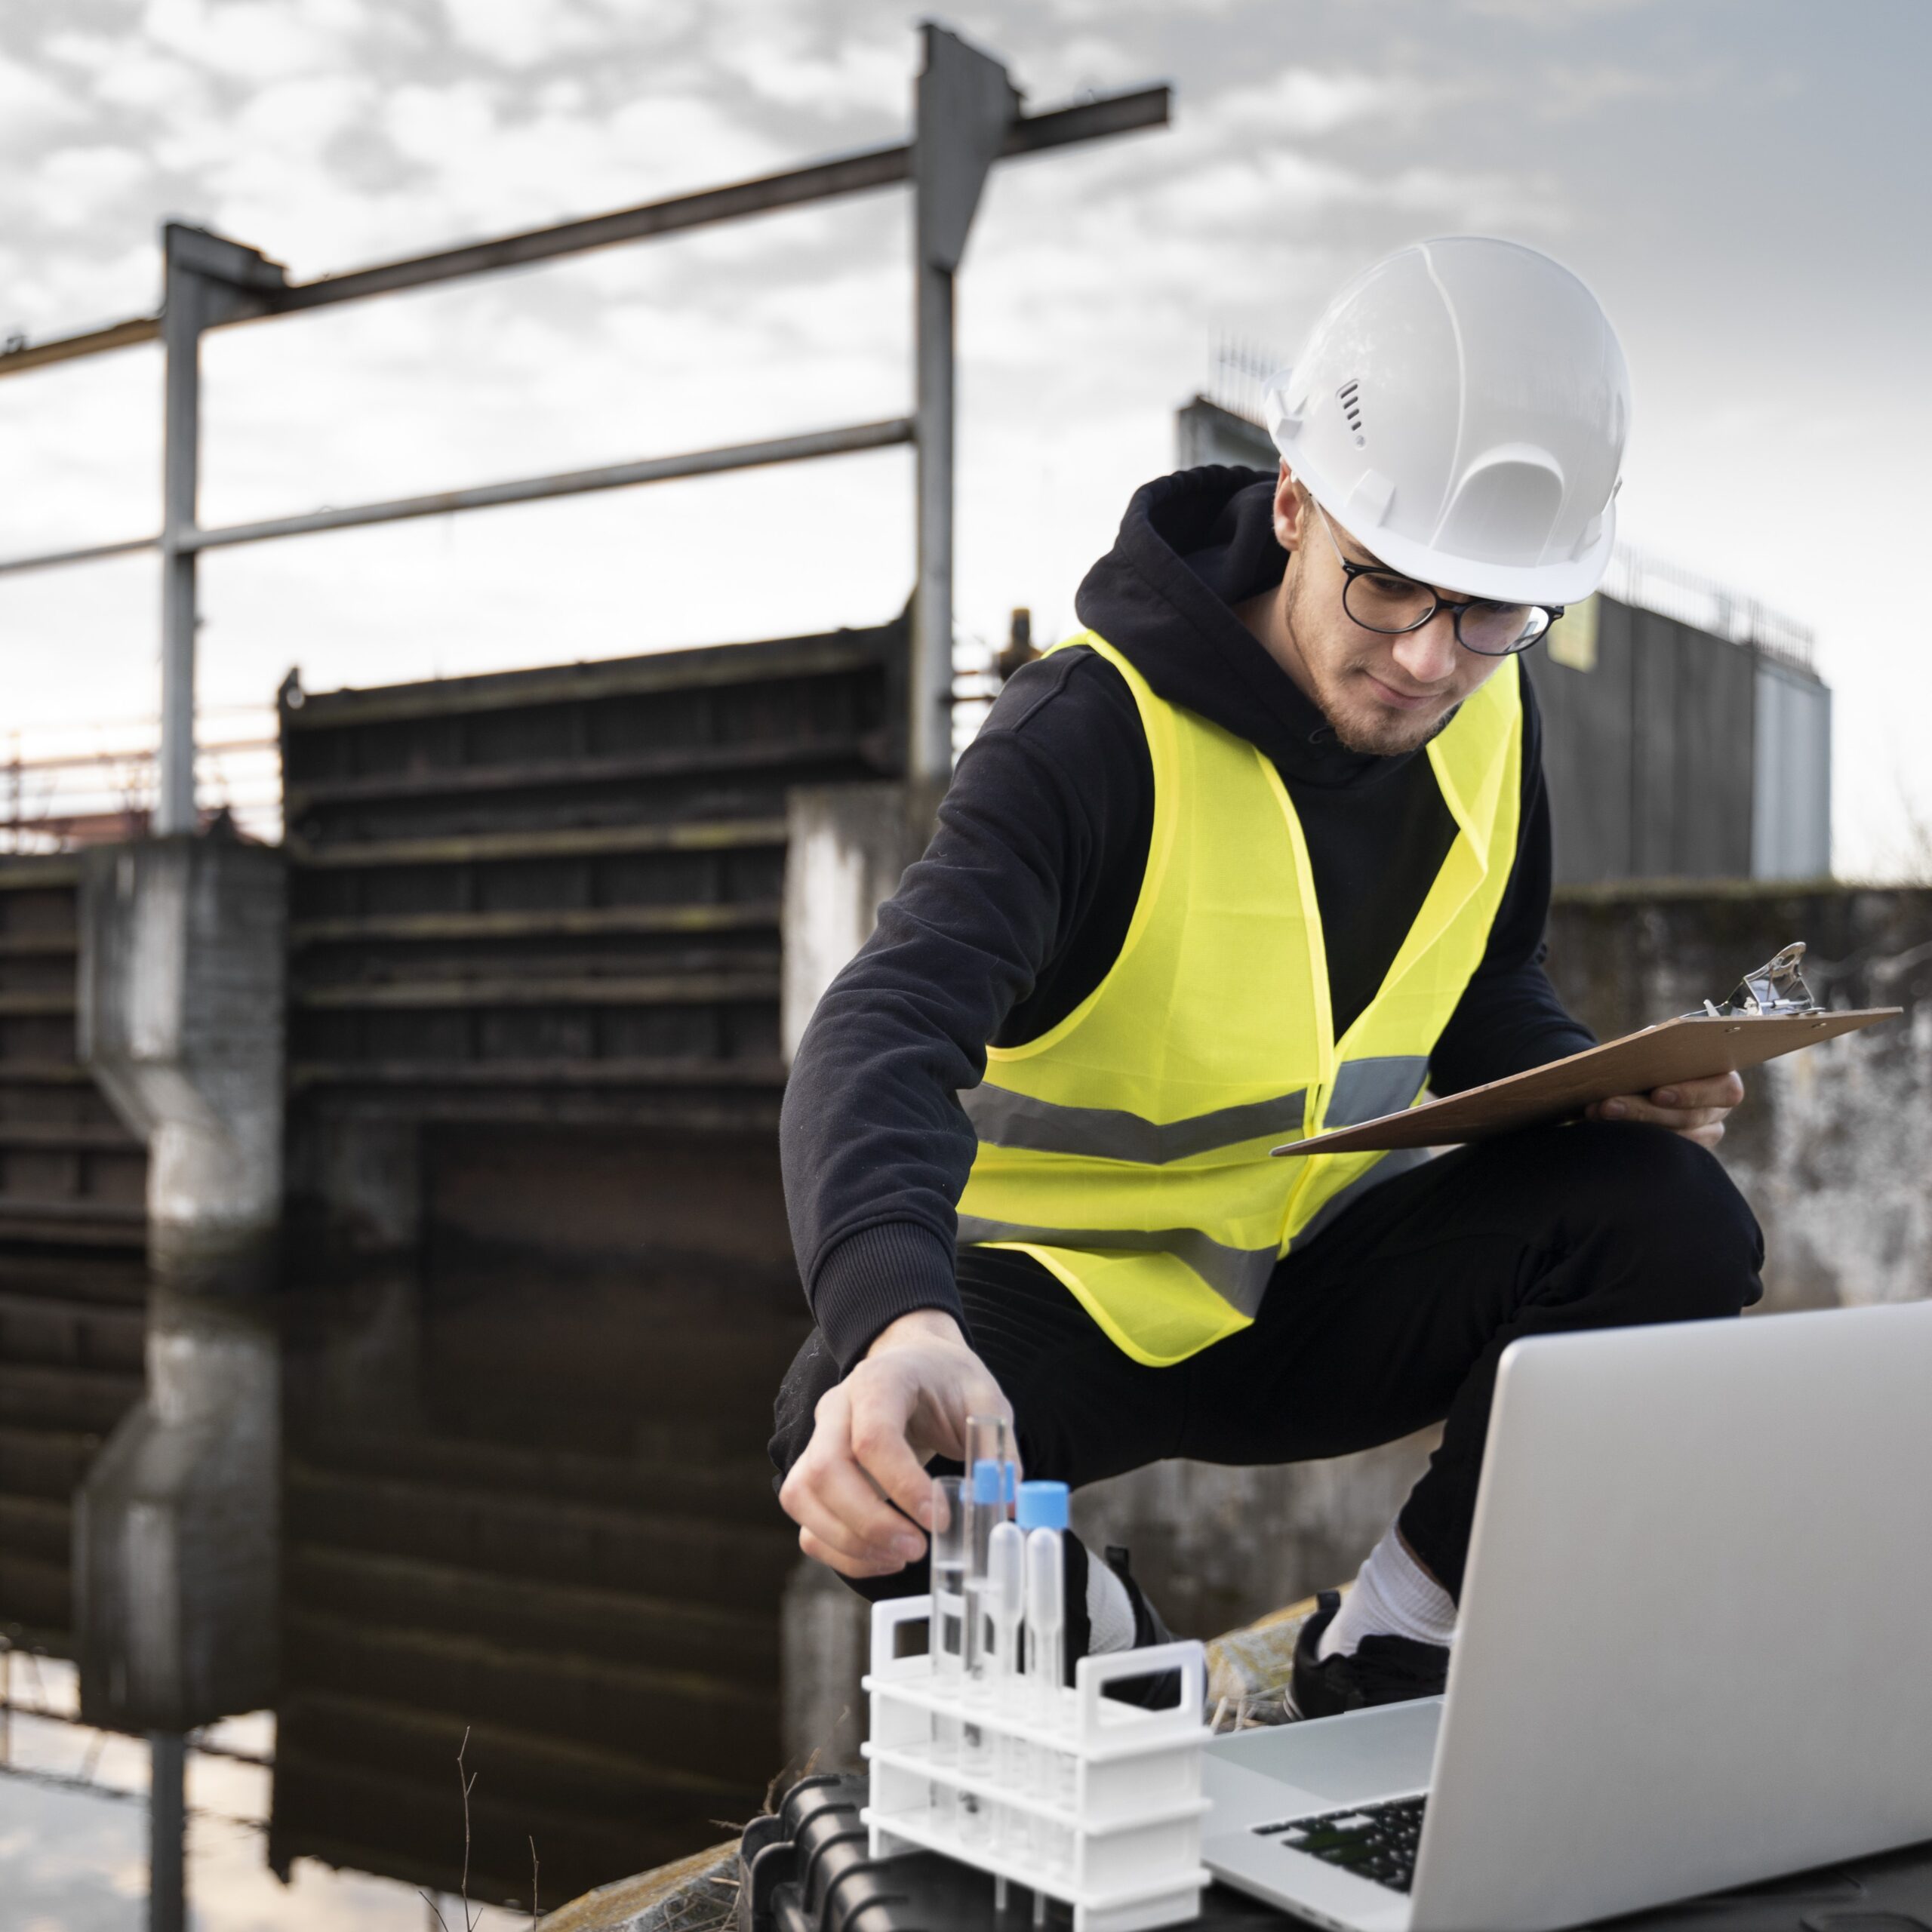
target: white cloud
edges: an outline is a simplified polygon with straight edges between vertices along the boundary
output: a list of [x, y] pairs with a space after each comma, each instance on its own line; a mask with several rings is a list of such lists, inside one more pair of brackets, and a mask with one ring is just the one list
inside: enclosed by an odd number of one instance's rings
[[583, 54], [608, 44], [611, 24], [569, 0], [445, 0], [445, 17], [451, 36], [460, 45], [506, 66], [521, 68]]
[[717, 46], [718, 64], [765, 99], [830, 120], [860, 110], [904, 115], [910, 111], [912, 85], [903, 37], [895, 32], [889, 40], [865, 43], [846, 40], [826, 53], [807, 52], [794, 40], [759, 35], [733, 38]]
[[218, 74], [240, 82], [257, 84], [337, 66], [346, 56], [344, 42], [361, 29], [365, 17], [355, 0], [146, 0], [142, 25], [153, 42]]
[[126, 147], [100, 145], [63, 147], [49, 154], [15, 191], [30, 203], [38, 220], [57, 227], [79, 225], [117, 202], [151, 174], [150, 165], [141, 154]]
[[1198, 121], [1217, 132], [1269, 138], [1318, 137], [1361, 121], [1413, 115], [1429, 97], [1429, 91], [1414, 79], [1397, 74], [1370, 74], [1288, 66], [1266, 80], [1235, 88], [1198, 104], [1184, 103], [1180, 113], [1189, 122]]
[[85, 118], [83, 112], [66, 88], [50, 77], [0, 54], [0, 152], [29, 153], [35, 142]]

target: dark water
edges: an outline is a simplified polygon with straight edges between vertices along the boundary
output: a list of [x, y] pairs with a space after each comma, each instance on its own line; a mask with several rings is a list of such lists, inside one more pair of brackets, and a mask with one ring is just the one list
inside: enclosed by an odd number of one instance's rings
[[[488, 1926], [528, 1922], [534, 1850], [543, 1906], [716, 1841], [757, 1807], [780, 1763], [777, 1599], [795, 1555], [761, 1460], [771, 1389], [804, 1324], [795, 1286], [662, 1257], [650, 1268], [565, 1268], [473, 1254], [464, 1261], [213, 1306], [155, 1291], [124, 1264], [14, 1257], [0, 1263], [0, 1932], [117, 1932], [149, 1922], [149, 1725], [158, 1685], [189, 1684], [185, 1850], [189, 1924], [206, 1928], [421, 1927], [458, 1924], [466, 1828], [457, 1752], [472, 1774], [469, 1889]], [[156, 1534], [143, 1496], [158, 1469], [179, 1491], [166, 1543], [180, 1570], [172, 1594], [125, 1552]], [[174, 1418], [142, 1468], [106, 1482], [122, 1446], [158, 1404]], [[90, 1493], [77, 1589], [74, 1497]]]

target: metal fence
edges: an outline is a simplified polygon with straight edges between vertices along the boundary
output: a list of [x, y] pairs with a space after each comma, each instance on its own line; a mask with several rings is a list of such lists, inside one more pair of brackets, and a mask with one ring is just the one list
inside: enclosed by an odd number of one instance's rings
[[[197, 558], [217, 548], [911, 444], [916, 449], [915, 639], [908, 695], [908, 765], [915, 779], [934, 780], [950, 769], [953, 731], [952, 592], [955, 277], [986, 177], [998, 162], [1167, 124], [1170, 90], [1158, 85], [1028, 115], [1003, 65], [930, 23], [922, 28], [925, 64], [916, 82], [912, 140], [608, 214], [297, 283], [257, 248], [176, 222], [163, 226], [164, 297], [160, 312], [44, 343], [14, 340], [0, 350], [0, 377], [155, 340], [165, 350], [162, 528], [157, 534], [0, 560], [0, 574], [79, 565], [152, 549], [162, 555], [162, 711], [151, 826], [159, 834], [190, 831], [198, 826], [195, 697]], [[798, 435], [217, 528], [202, 527], [197, 512], [200, 448], [199, 342], [205, 331], [558, 259], [574, 254], [904, 183], [913, 187], [914, 406], [910, 415]]]

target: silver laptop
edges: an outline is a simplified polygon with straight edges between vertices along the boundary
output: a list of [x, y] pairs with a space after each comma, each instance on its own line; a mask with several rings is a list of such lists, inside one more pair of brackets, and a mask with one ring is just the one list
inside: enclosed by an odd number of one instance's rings
[[1932, 1838], [1932, 1303], [1643, 1327], [1519, 1341], [1502, 1358], [1460, 1621], [1445, 1697], [1210, 1741], [1203, 1862], [1225, 1881], [1321, 1924], [1352, 1932], [1541, 1932]]

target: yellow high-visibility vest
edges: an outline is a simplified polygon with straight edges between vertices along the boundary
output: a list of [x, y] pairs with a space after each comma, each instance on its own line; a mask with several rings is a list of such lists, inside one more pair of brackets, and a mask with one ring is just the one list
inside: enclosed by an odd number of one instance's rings
[[1253, 1321], [1277, 1261], [1367, 1188], [1425, 1157], [1417, 1152], [1269, 1158], [1273, 1146], [1413, 1105], [1426, 1085], [1429, 1057], [1481, 960], [1514, 861], [1520, 805], [1521, 712], [1518, 664], [1506, 660], [1426, 748], [1457, 832], [1454, 842], [1379, 990], [1339, 1041], [1334, 1036], [1322, 928], [1303, 829], [1277, 771], [1256, 746], [1157, 695], [1121, 653], [1090, 632], [1064, 641], [1092, 648], [1117, 668], [1134, 696], [1151, 755], [1155, 792], [1152, 829], [1141, 892], [1119, 955], [1098, 986], [1050, 1032], [1016, 1048], [989, 1048], [983, 1083], [960, 1097], [980, 1143], [959, 1208], [959, 1241], [1016, 1248], [1034, 1256], [1068, 1287], [1122, 1350], [1150, 1366], [1177, 1363]]

